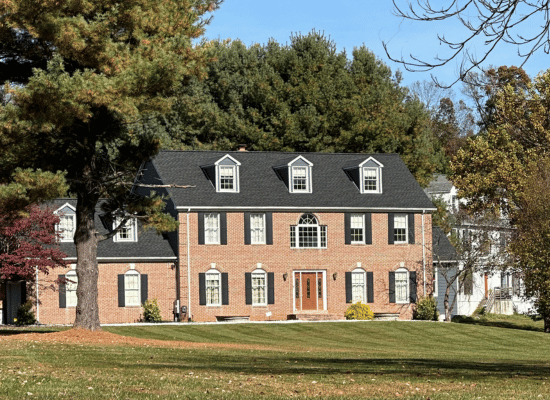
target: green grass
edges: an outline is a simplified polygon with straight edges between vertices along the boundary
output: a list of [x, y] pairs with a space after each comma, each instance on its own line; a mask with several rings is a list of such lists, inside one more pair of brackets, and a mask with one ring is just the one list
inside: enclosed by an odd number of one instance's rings
[[455, 317], [452, 322], [464, 323], [476, 325], [488, 326], [515, 329], [529, 330], [543, 332], [544, 330], [544, 324], [543, 320], [539, 318], [535, 320], [531, 317], [519, 314], [513, 315], [489, 314], [482, 315], [477, 315], [470, 317]]
[[[180, 340], [213, 344], [202, 348], [168, 347], [107, 346], [9, 341], [0, 341], [0, 398], [131, 399], [181, 398], [186, 399], [241, 399], [260, 398], [393, 399], [550, 399], [550, 336], [540, 332], [473, 325], [420, 322], [357, 322], [353, 323], [196, 325], [177, 326], [109, 327], [104, 330], [122, 335], [165, 340]], [[217, 343], [240, 345], [236, 347], [215, 347]]]

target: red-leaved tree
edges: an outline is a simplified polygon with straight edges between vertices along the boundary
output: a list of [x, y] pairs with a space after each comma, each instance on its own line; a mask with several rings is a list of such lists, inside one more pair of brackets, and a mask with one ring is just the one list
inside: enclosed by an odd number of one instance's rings
[[47, 274], [52, 267], [65, 266], [66, 262], [62, 259], [67, 256], [58, 248], [58, 235], [55, 231], [55, 224], [59, 223], [59, 218], [49, 209], [40, 207], [35, 204], [27, 208], [25, 213], [17, 215], [12, 214], [0, 215], [0, 279], [7, 280], [14, 279], [33, 280], [37, 269], [41, 272]]

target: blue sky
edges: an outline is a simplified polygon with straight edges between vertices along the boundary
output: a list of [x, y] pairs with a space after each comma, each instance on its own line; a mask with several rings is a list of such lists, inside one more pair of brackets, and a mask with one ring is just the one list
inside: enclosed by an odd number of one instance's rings
[[[390, 0], [375, 1], [369, 0], [342, 0], [338, 1], [318, 0], [226, 0], [214, 14], [211, 24], [207, 27], [205, 37], [209, 39], [241, 39], [247, 46], [256, 43], [266, 43], [272, 38], [283, 44], [288, 42], [292, 32], [306, 34], [313, 29], [323, 32], [335, 42], [339, 50], [345, 49], [350, 57], [354, 47], [364, 45], [394, 70], [401, 69], [404, 79], [403, 84], [408, 85], [418, 80], [430, 80], [430, 73], [444, 83], [450, 83], [456, 79], [460, 60], [427, 73], [408, 72], [400, 65], [389, 60], [384, 51], [382, 41], [389, 42], [390, 53], [395, 57], [407, 56], [411, 53], [424, 59], [431, 60], [435, 56], [448, 54], [448, 47], [439, 44], [436, 33], [445, 34], [448, 38], [456, 37], [465, 32], [460, 25], [448, 21], [440, 23], [421, 23], [403, 20], [391, 14], [393, 7]], [[517, 48], [510, 46], [498, 48], [486, 63], [497, 66], [504, 65], [520, 65], [524, 59], [517, 56]], [[542, 70], [549, 68], [549, 56], [540, 50], [524, 67], [532, 77]], [[477, 51], [480, 56], [483, 51], [483, 46], [478, 44]], [[440, 0], [433, 0], [431, 4], [448, 3]], [[397, 3], [406, 6], [406, 0], [397, 0]]]

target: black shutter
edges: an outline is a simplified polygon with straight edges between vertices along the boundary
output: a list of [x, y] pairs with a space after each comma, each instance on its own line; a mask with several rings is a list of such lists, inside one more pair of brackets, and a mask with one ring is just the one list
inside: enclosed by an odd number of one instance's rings
[[267, 275], [268, 297], [268, 304], [274, 304], [275, 300], [274, 287], [274, 273], [270, 271]]
[[372, 244], [372, 217], [371, 213], [366, 213], [365, 216], [365, 243], [368, 244]]
[[124, 274], [119, 274], [118, 277], [118, 307], [125, 307], [125, 295], [124, 278]]
[[346, 303], [351, 303], [352, 301], [352, 273], [350, 272], [345, 272], [345, 278], [346, 298]]
[[250, 305], [252, 304], [252, 282], [251, 273], [245, 273], [245, 304]]
[[220, 244], [223, 245], [227, 245], [227, 217], [225, 212], [219, 213], [220, 217]]
[[199, 273], [199, 305], [206, 305], [206, 290], [205, 281], [205, 273]]
[[144, 304], [148, 298], [148, 275], [146, 274], [141, 274], [141, 303]]
[[245, 212], [244, 215], [244, 243], [245, 245], [249, 245], [251, 244], [251, 240], [250, 221], [250, 212]]
[[[59, 307], [62, 308], [66, 308], [66, 284], [62, 283], [64, 284], [59, 284]], [[58, 275], [58, 279], [65, 279], [65, 275]]]
[[409, 287], [410, 299], [410, 303], [416, 303], [417, 299], [417, 290], [416, 275], [416, 271], [413, 271], [409, 272]]
[[266, 232], [266, 244], [269, 245], [273, 245], [273, 217], [271, 212], [267, 212], [266, 214], [265, 212]]
[[415, 244], [415, 232], [414, 215], [413, 213], [409, 213], [408, 216], [408, 240], [409, 244]]
[[388, 213], [388, 244], [394, 244], [394, 213]]
[[204, 217], [205, 213], [203, 212], [199, 212], [198, 215], [198, 241], [199, 245], [204, 245], [205, 243], [204, 221]]
[[395, 295], [395, 272], [391, 271], [389, 273], [389, 301], [390, 303], [394, 303], [396, 302]]
[[221, 275], [222, 281], [221, 279], [222, 299], [222, 305], [228, 305], [229, 303], [228, 284], [228, 273], [222, 273]]
[[350, 213], [346, 213], [344, 214], [345, 220], [345, 225], [344, 223], [345, 231], [345, 244], [351, 244], [351, 215]]
[[373, 303], [374, 301], [373, 279], [373, 272], [367, 272], [367, 302], [369, 303]]

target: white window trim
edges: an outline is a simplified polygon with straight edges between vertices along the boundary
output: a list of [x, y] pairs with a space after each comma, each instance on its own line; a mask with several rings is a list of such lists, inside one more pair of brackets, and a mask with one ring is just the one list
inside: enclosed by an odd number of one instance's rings
[[[229, 155], [226, 155], [220, 159], [215, 163], [216, 179], [215, 188], [216, 186], [216, 192], [239, 193], [240, 189], [240, 180], [239, 175], [241, 163], [237, 160]], [[232, 189], [221, 189], [221, 167], [233, 168], [234, 186]], [[221, 161], [228, 159], [234, 164], [232, 165], [221, 165]]]
[[[221, 222], [221, 218], [220, 213], [205, 213], [204, 216], [203, 226], [204, 228], [204, 241], [205, 245], [220, 245], [221, 243], [221, 228], [220, 224]], [[207, 216], [216, 216], [217, 220], [217, 231], [216, 229], [217, 237], [213, 240], [215, 241], [210, 241], [209, 235], [207, 235], [207, 230], [209, 229], [207, 226]]]
[[[134, 270], [128, 270], [124, 275], [124, 286], [125, 306], [130, 307], [141, 306], [141, 275], [138, 271]], [[131, 303], [129, 295], [130, 289], [127, 289], [127, 282], [125, 278], [129, 276], [137, 276], [137, 302]], [[132, 291], [136, 291], [133, 288]]]
[[[360, 164], [359, 163], [360, 173], [360, 192], [363, 194], [367, 194], [371, 193], [381, 194], [383, 190], [382, 185], [382, 168], [385, 166], [372, 157], [369, 158]], [[366, 169], [376, 169], [377, 186], [375, 190], [366, 190], [365, 187], [365, 180], [364, 182], [365, 174]], [[368, 166], [370, 167], [365, 166], [369, 161], [373, 161], [377, 166], [377, 167]]]
[[[113, 237], [114, 242], [138, 242], [137, 225], [137, 220], [134, 218], [129, 218], [125, 224], [127, 229], [129, 224], [130, 224], [131, 234], [129, 238], [122, 238], [120, 235], [121, 231], [119, 230]], [[116, 218], [113, 224], [113, 229], [115, 229], [119, 226], [122, 221], [120, 218]]]
[[352, 213], [350, 216], [350, 234], [352, 239], [354, 237], [353, 236], [351, 232], [352, 229], [354, 229], [351, 225], [351, 221], [354, 216], [360, 216], [362, 219], [362, 234], [363, 240], [361, 241], [355, 241], [351, 240], [351, 244], [365, 244], [366, 242], [366, 238], [365, 219], [365, 215], [360, 213]]
[[[60, 207], [56, 210], [53, 213], [61, 218], [63, 216], [71, 216], [73, 220], [73, 224], [74, 230], [70, 238], [65, 238], [63, 231], [62, 233], [61, 231], [60, 224], [56, 224], [55, 227], [55, 231], [60, 234], [59, 241], [62, 242], [73, 242], [74, 240], [74, 235], [76, 231], [76, 209], [71, 204], [67, 203], [66, 203]], [[71, 211], [72, 209], [72, 213], [62, 213], [62, 215], [60, 215], [60, 211], [67, 206]]]
[[[316, 225], [304, 224], [299, 223], [300, 220], [304, 214], [299, 217], [298, 224], [290, 227], [294, 230], [295, 246], [290, 248], [301, 249], [326, 249], [328, 245], [328, 231], [326, 225], [320, 225], [318, 219], [314, 214], [315, 220], [316, 218], [317, 223]], [[317, 247], [301, 247], [299, 237], [299, 227], [312, 227], [317, 226]], [[321, 238], [323, 227], [326, 233], [325, 242], [325, 246], [322, 246], [322, 238]], [[309, 212], [305, 214], [310, 214]]]
[[[289, 169], [288, 174], [289, 172], [289, 193], [312, 193], [312, 168], [313, 164], [303, 157], [299, 156], [287, 164]], [[294, 168], [305, 168], [306, 174], [306, 189], [294, 189]], [[297, 160], [301, 160], [308, 165], [294, 165]]]
[[438, 274], [438, 267], [436, 266], [434, 266], [434, 276], [433, 285], [432, 296], [434, 297], [438, 297], [438, 280], [439, 282]]
[[[410, 303], [409, 280], [410, 279], [409, 272], [406, 268], [400, 268], [395, 271], [395, 296], [396, 304], [408, 304]], [[398, 300], [397, 295], [397, 278], [398, 274], [402, 274], [405, 273], [405, 279], [406, 285], [405, 283], [406, 293], [405, 300]]]
[[[262, 269], [258, 268], [251, 273], [251, 286], [252, 294], [251, 292], [252, 298], [252, 306], [267, 306], [268, 301], [267, 296], [268, 298], [268, 277], [266, 271]], [[254, 295], [254, 277], [255, 273], [256, 275], [261, 274], [264, 276], [264, 297], [265, 301], [263, 302], [255, 302]]]
[[[250, 216], [250, 243], [254, 245], [257, 244], [266, 244], [266, 214], [264, 213], [251, 213]], [[256, 242], [254, 232], [256, 228], [254, 228], [253, 223], [253, 217], [258, 215], [261, 216], [262, 220], [262, 227], [258, 229], [261, 233], [261, 240], [257, 241]]]
[[[394, 244], [407, 244], [409, 241], [409, 237], [408, 232], [409, 228], [408, 223], [408, 214], [404, 213], [395, 213], [394, 216], [394, 234], [393, 232], [394, 238]], [[405, 239], [404, 241], [400, 241], [396, 240], [396, 236], [395, 232], [396, 226], [396, 218], [399, 216], [404, 216], [405, 220]]]
[[356, 274], [361, 274], [363, 277], [363, 287], [362, 300], [360, 300], [361, 303], [366, 304], [367, 302], [367, 276], [366, 271], [362, 268], [357, 268], [352, 271], [352, 303], [356, 303], [358, 300], [353, 299], [353, 275]]
[[[218, 307], [222, 305], [222, 283], [221, 281], [222, 277], [220, 271], [217, 270], [212, 268], [205, 273], [205, 284], [206, 306], [209, 307]], [[210, 303], [209, 301], [208, 290], [208, 275], [214, 275], [214, 274], [218, 276], [218, 302], [216, 303]]]
[[[78, 278], [76, 272], [76, 270], [72, 270], [65, 274], [65, 279], [72, 281], [76, 282], [75, 283], [67, 282], [65, 285], [65, 298], [66, 306], [67, 308], [72, 307], [76, 307], [77, 305], [77, 301], [76, 292], [78, 285]], [[73, 285], [74, 283], [74, 290], [69, 290], [69, 285]], [[74, 297], [69, 295], [69, 293], [71, 293], [74, 292]], [[74, 299], [74, 305], [72, 301], [72, 300]]]

